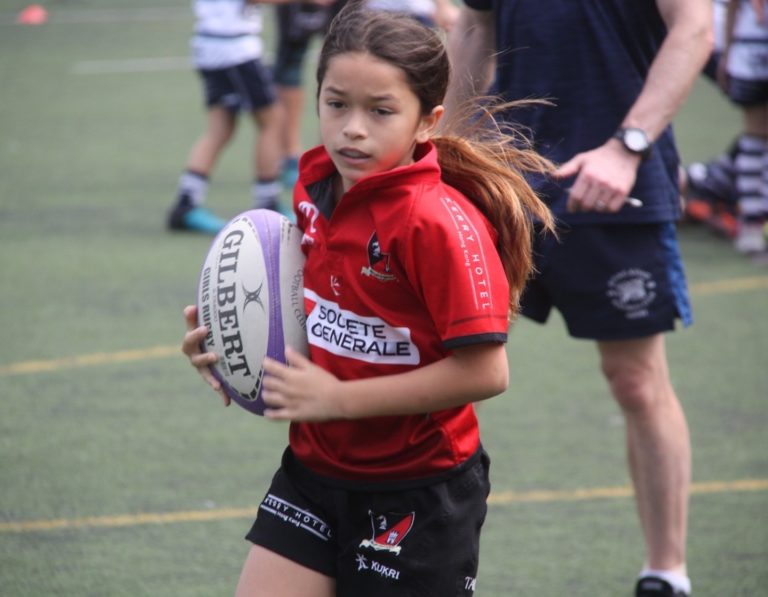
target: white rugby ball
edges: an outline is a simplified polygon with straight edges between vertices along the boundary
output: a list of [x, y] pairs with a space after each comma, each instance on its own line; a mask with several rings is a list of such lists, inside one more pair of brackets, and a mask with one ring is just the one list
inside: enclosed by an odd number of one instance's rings
[[213, 352], [219, 355], [219, 360], [211, 369], [230, 398], [244, 408], [261, 416], [265, 407], [262, 397], [263, 361], [265, 356], [285, 363], [284, 346], [288, 345], [304, 354], [308, 354], [304, 300], [303, 267], [305, 259], [300, 247], [302, 232], [285, 217], [271, 210], [257, 209], [242, 213], [229, 221], [214, 240], [203, 265], [198, 285], [197, 303], [199, 323], [208, 327], [208, 333], [201, 347], [204, 352]]

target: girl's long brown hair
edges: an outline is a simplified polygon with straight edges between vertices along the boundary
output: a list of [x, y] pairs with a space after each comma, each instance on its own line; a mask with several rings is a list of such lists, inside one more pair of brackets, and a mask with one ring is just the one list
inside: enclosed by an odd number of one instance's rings
[[[453, 125], [432, 139], [436, 146], [443, 181], [458, 190], [474, 203], [489, 220], [497, 232], [497, 245], [510, 287], [510, 314], [517, 315], [519, 299], [528, 278], [533, 270], [532, 242], [536, 227], [544, 231], [554, 231], [553, 218], [548, 208], [538, 197], [526, 180], [526, 173], [546, 174], [552, 170], [552, 164], [533, 150], [524, 136], [495, 117], [499, 113], [519, 106], [525, 102], [498, 103], [489, 98], [481, 98], [452, 117]], [[419, 99], [423, 115], [427, 115], [443, 102], [450, 78], [450, 67], [445, 46], [437, 33], [405, 15], [365, 10], [359, 1], [351, 0], [333, 21], [321, 50], [317, 71], [318, 94], [331, 59], [338, 55], [351, 52], [367, 53], [403, 70], [411, 89]]]
[[493, 225], [498, 235], [497, 245], [510, 287], [510, 311], [513, 316], [517, 314], [520, 296], [533, 269], [533, 238], [538, 227], [540, 233], [554, 232], [554, 222], [550, 210], [540, 199], [525, 178], [526, 173], [545, 174], [553, 169], [552, 164], [530, 148], [527, 139], [512, 127], [499, 124], [494, 116], [497, 112], [521, 107], [522, 102], [494, 103], [489, 100], [465, 107], [465, 113], [454, 118], [457, 134], [447, 133], [433, 138], [442, 172], [442, 180], [460, 191], [474, 203]]

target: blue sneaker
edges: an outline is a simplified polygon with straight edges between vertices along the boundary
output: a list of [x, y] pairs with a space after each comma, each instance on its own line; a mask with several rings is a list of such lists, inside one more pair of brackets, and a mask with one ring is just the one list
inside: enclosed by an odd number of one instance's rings
[[298, 157], [290, 157], [283, 161], [280, 179], [283, 187], [292, 193], [298, 178], [299, 173], [298, 168]]
[[210, 210], [204, 207], [193, 207], [185, 205], [177, 205], [170, 213], [168, 219], [168, 227], [173, 230], [178, 230], [196, 232], [213, 235], [217, 234], [225, 225], [226, 221], [213, 214]]
[[253, 209], [265, 209], [276, 212], [282, 215], [288, 219], [292, 223], [296, 224], [296, 217], [292, 209], [285, 207], [282, 202], [275, 200], [259, 205], [254, 205]]

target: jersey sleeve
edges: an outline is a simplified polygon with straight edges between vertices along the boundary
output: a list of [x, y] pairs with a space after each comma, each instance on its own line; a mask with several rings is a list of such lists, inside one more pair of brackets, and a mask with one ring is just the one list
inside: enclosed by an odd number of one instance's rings
[[445, 347], [449, 349], [475, 344], [491, 342], [507, 342], [509, 289], [500, 257], [495, 247], [495, 242], [486, 219], [467, 200], [441, 194], [429, 202], [429, 210], [414, 213], [408, 233], [408, 255], [405, 260], [409, 281], [420, 296], [431, 316]]

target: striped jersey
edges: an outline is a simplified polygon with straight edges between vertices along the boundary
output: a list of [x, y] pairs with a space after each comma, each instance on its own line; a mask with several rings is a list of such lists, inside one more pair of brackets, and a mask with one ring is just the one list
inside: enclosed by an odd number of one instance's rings
[[262, 28], [262, 16], [260, 7], [248, 4], [243, 0], [194, 0], [193, 5], [196, 20], [194, 32], [191, 42], [193, 64], [200, 69], [218, 69], [225, 68], [260, 58], [263, 52], [263, 42], [260, 36]]

